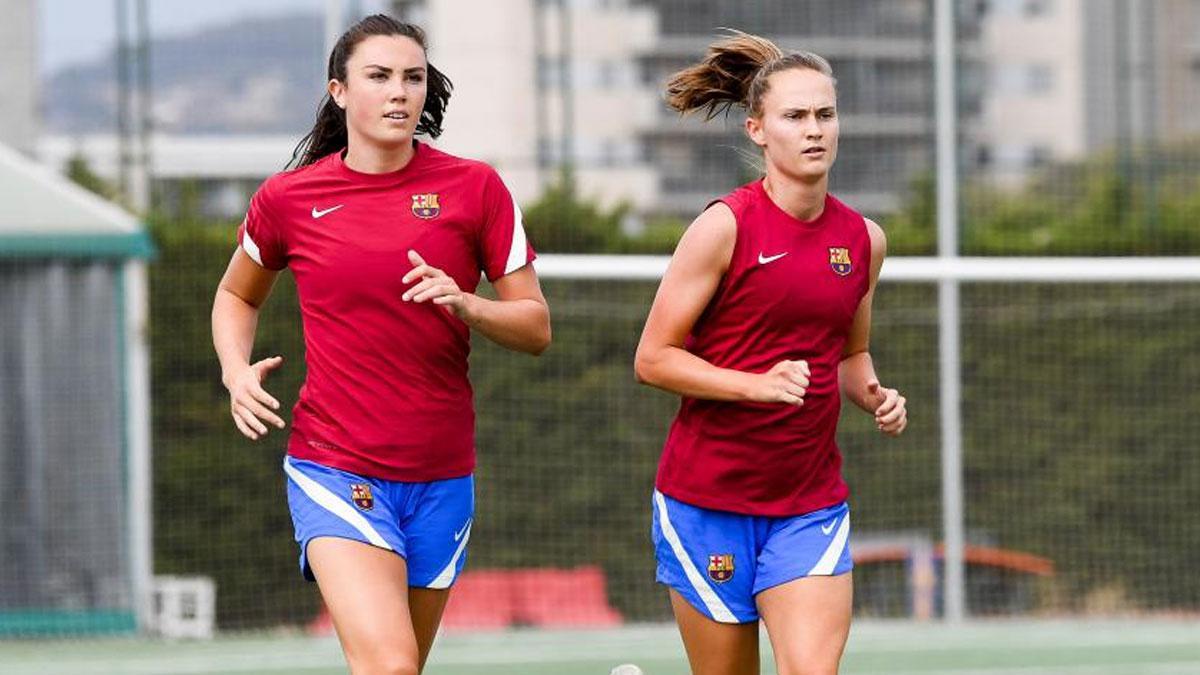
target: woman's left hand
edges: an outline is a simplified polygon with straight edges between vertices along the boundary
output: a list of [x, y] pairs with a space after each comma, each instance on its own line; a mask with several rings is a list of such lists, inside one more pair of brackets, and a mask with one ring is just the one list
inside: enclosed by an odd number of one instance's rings
[[450, 312], [461, 319], [466, 315], [469, 294], [462, 291], [458, 286], [455, 280], [443, 271], [430, 265], [414, 250], [410, 250], [407, 257], [414, 266], [401, 280], [406, 284], [421, 279], [418, 283], [403, 293], [402, 300], [420, 303], [431, 300], [435, 304], [442, 305]]
[[878, 429], [886, 435], [895, 437], [900, 435], [907, 426], [906, 398], [895, 389], [883, 387], [876, 380], [867, 384], [870, 395], [881, 401], [874, 413]]

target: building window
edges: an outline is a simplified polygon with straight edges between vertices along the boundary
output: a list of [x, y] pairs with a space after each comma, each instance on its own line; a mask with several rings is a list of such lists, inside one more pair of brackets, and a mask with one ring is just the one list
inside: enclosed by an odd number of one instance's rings
[[1049, 92], [1053, 87], [1053, 76], [1054, 72], [1050, 66], [1043, 64], [1036, 64], [1028, 66], [1026, 73], [1026, 81], [1027, 91], [1032, 94], [1043, 94]]
[[1029, 148], [1028, 159], [1028, 165], [1032, 167], [1039, 167], [1047, 165], [1050, 162], [1052, 155], [1050, 148], [1042, 145], [1036, 145]]
[[558, 139], [546, 137], [543, 137], [538, 140], [538, 164], [540, 168], [544, 168], [556, 166], [559, 162], [561, 143]]
[[1054, 8], [1053, 0], [980, 0], [976, 5], [979, 16], [983, 16], [987, 13], [992, 13], [998, 16], [1021, 17], [1028, 19], [1033, 19], [1043, 17], [1052, 13]]
[[1052, 9], [1052, 0], [1026, 0], [1024, 8], [1024, 12], [1026, 16], [1031, 18], [1044, 16], [1049, 14]]
[[988, 10], [998, 16], [1011, 16], [1018, 15], [1022, 12], [1022, 8], [1018, 3], [1024, 0], [992, 0], [988, 3]]
[[997, 92], [1012, 95], [1024, 93], [1026, 84], [1025, 71], [1022, 67], [1016, 64], [1002, 64], [995, 65], [991, 75], [993, 86]]
[[614, 63], [608, 61], [602, 61], [597, 64], [597, 86], [601, 89], [611, 89], [617, 86], [617, 70]]
[[605, 167], [611, 167], [616, 165], [618, 157], [618, 150], [617, 143], [607, 139], [601, 142], [599, 164]]
[[539, 56], [537, 62], [537, 77], [539, 87], [544, 90], [557, 89], [561, 84], [561, 76], [562, 70], [560, 60], [554, 57]]
[[991, 85], [996, 92], [1008, 95], [1035, 95], [1044, 94], [1052, 90], [1054, 85], [1054, 71], [1052, 67], [1046, 64], [1017, 64], [1007, 63], [994, 66], [990, 74]]

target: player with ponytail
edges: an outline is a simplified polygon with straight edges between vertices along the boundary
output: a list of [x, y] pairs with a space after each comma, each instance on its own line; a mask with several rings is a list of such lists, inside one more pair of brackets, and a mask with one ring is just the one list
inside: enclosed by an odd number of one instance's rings
[[665, 91], [668, 104], [682, 114], [701, 110], [708, 119], [736, 108], [746, 110], [745, 133], [763, 151], [764, 176], [713, 201], [690, 226], [679, 243], [650, 310], [636, 356], [635, 369], [639, 381], [681, 395], [682, 402], [663, 449], [652, 500], [658, 581], [666, 585], [694, 674], [737, 675], [759, 672], [758, 621], [765, 622], [780, 673], [836, 673], [849, 631], [852, 599], [848, 489], [841, 472], [842, 457], [835, 440], [842, 396], [872, 416], [882, 434], [898, 436], [907, 425], [906, 398], [879, 383], [868, 348], [873, 294], [886, 248], [884, 231], [828, 192], [829, 172], [837, 153], [839, 125], [835, 81], [829, 62], [812, 52], [785, 52], [765, 38], [736, 32], [711, 46], [704, 60], [674, 75]]

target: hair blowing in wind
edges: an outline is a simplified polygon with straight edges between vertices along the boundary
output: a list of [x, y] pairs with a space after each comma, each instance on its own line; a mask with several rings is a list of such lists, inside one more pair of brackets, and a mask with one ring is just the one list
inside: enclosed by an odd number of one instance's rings
[[666, 88], [666, 103], [681, 114], [705, 108], [706, 120], [728, 111], [731, 106], [737, 105], [746, 108], [751, 114], [760, 115], [762, 98], [768, 90], [767, 80], [773, 73], [793, 68], [812, 69], [833, 78], [832, 68], [824, 58], [814, 53], [802, 51], [786, 53], [768, 39], [730, 29], [728, 37], [712, 44], [701, 62], [675, 73], [668, 82]]

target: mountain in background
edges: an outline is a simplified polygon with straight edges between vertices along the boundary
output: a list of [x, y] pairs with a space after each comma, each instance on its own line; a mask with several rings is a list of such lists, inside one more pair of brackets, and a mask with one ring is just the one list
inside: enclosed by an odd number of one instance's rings
[[[184, 35], [152, 40], [151, 48], [153, 101], [153, 118], [156, 131], [185, 134], [218, 133], [304, 133], [314, 121], [317, 104], [324, 91], [325, 54], [322, 18], [314, 13], [246, 19]], [[44, 80], [41, 93], [45, 128], [53, 134], [77, 134], [116, 131], [116, 87], [115, 56], [110, 52], [107, 58], [58, 70]]]

